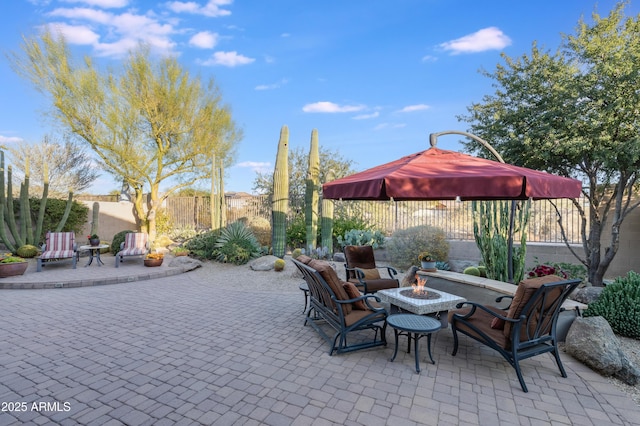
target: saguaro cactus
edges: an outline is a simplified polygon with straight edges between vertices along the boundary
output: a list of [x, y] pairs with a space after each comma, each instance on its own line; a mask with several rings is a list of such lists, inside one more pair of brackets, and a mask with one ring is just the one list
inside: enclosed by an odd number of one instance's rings
[[272, 221], [272, 239], [273, 255], [282, 258], [284, 257], [286, 249], [286, 221], [288, 209], [289, 193], [288, 154], [289, 133], [288, 128], [285, 124], [281, 129], [273, 178]]
[[[321, 243], [323, 248], [327, 248], [329, 254], [333, 254], [333, 230], [334, 208], [333, 200], [323, 198], [322, 201], [321, 232]], [[326, 181], [329, 182], [334, 179], [334, 174], [333, 170], [328, 170], [326, 174]]]
[[224, 192], [224, 168], [223, 161], [214, 154], [213, 153], [212, 158], [211, 189], [210, 209], [211, 211], [211, 229], [223, 229], [226, 225], [226, 208]]
[[[14, 205], [12, 179], [12, 169], [9, 165], [5, 181], [5, 173], [4, 152], [0, 150], [0, 239], [9, 251], [14, 252], [21, 246], [27, 244], [38, 245], [42, 230], [48, 193], [48, 171], [45, 164], [43, 193], [40, 204], [40, 209], [35, 228], [35, 233], [29, 205], [29, 168], [25, 166], [25, 176], [20, 189], [20, 203], [19, 207], [20, 215], [20, 229], [16, 223]], [[56, 229], [57, 232], [61, 231], [69, 215], [73, 199], [73, 193], [70, 191], [64, 214]], [[10, 235], [6, 234], [8, 228]]]
[[319, 199], [318, 189], [319, 185], [319, 157], [318, 134], [317, 129], [312, 129], [308, 168], [306, 181], [305, 202], [306, 245], [309, 251], [315, 249], [317, 244], [318, 209]]

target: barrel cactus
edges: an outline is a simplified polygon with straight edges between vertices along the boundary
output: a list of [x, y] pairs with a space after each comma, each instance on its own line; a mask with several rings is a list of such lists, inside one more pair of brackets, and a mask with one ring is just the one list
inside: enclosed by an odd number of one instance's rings
[[279, 272], [283, 270], [285, 267], [285, 261], [282, 259], [276, 259], [274, 263], [274, 270]]

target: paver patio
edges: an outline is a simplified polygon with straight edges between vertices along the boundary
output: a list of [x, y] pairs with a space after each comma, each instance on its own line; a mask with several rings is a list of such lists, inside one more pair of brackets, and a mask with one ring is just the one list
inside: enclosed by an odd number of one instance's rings
[[[0, 290], [0, 403], [0, 424], [127, 425], [219, 424], [318, 425], [338, 424], [357, 425], [538, 425], [542, 424], [619, 425], [640, 424], [640, 407], [600, 375], [563, 353], [562, 358], [569, 378], [561, 378], [551, 357], [544, 355], [521, 363], [530, 393], [521, 392], [514, 370], [492, 351], [463, 338], [457, 356], [451, 357], [452, 337], [449, 329], [433, 334], [432, 350], [436, 365], [423, 362], [420, 376], [414, 372], [413, 354], [406, 354], [404, 340], [394, 363], [388, 362], [393, 352], [393, 331], [387, 329], [388, 347], [329, 357], [327, 344], [309, 327], [303, 327], [303, 297], [298, 287], [299, 281], [271, 271], [276, 289], [251, 288], [252, 270], [224, 265], [212, 266], [177, 275], [119, 284], [76, 288], [27, 290]], [[108, 257], [100, 270], [86, 268], [78, 275], [132, 273], [137, 266], [113, 267]], [[69, 266], [44, 271], [40, 280], [61, 281], [74, 274]], [[243, 288], [232, 288], [228, 278], [240, 272], [247, 275]], [[39, 411], [37, 403], [53, 403]], [[10, 408], [8, 403], [26, 403]]]

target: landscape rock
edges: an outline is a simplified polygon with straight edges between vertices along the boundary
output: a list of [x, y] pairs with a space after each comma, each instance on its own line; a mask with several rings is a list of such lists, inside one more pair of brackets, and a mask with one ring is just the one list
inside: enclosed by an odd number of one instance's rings
[[268, 256], [263, 256], [259, 258], [252, 260], [249, 264], [250, 269], [257, 271], [268, 271], [274, 269], [274, 262], [279, 258], [275, 256], [271, 255], [266, 255]]
[[416, 273], [419, 269], [418, 267], [414, 265], [409, 269], [402, 280], [400, 284], [400, 287], [409, 287], [416, 283], [417, 281], [415, 277]]
[[597, 287], [589, 286], [578, 290], [572, 297], [572, 299], [581, 303], [588, 304], [592, 303], [598, 299], [603, 291], [604, 287]]
[[186, 256], [179, 256], [174, 258], [170, 262], [168, 266], [171, 267], [181, 267], [185, 271], [190, 271], [200, 267], [202, 267], [202, 261]]
[[342, 262], [342, 263], [346, 262], [346, 260], [343, 252], [337, 252], [333, 254], [333, 261], [338, 262]]
[[604, 376], [613, 376], [630, 385], [636, 385], [640, 380], [640, 371], [629, 360], [621, 350], [619, 341], [607, 321], [601, 316], [595, 317], [579, 317], [574, 320], [566, 336], [565, 347], [566, 352]]

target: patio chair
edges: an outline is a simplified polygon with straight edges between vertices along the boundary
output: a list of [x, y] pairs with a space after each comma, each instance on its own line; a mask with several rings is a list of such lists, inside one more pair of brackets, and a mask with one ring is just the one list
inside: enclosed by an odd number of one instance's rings
[[379, 290], [399, 287], [399, 281], [393, 277], [397, 276], [397, 271], [391, 267], [380, 267], [380, 269], [386, 269], [389, 278], [382, 278], [379, 270], [376, 264], [372, 245], [358, 246], [349, 245], [344, 247], [346, 277], [348, 281], [353, 283], [365, 294], [375, 293]]
[[72, 259], [73, 269], [76, 269], [76, 266], [79, 255], [75, 241], [75, 234], [72, 232], [47, 232], [45, 238], [45, 242], [41, 247], [41, 254], [36, 258], [37, 262], [37, 272], [41, 272], [45, 263]]
[[563, 378], [568, 377], [561, 362], [557, 345], [556, 327], [559, 314], [562, 310], [561, 306], [569, 295], [579, 284], [581, 280], [565, 280], [555, 275], [523, 280], [519, 285], [514, 296], [504, 296], [497, 298], [495, 302], [501, 302], [504, 297], [512, 298], [510, 306], [504, 309], [498, 307], [469, 302], [460, 303], [457, 310], [450, 311], [449, 320], [453, 332], [454, 342], [452, 356], [456, 355], [458, 348], [458, 333], [462, 333], [495, 350], [514, 368], [523, 391], [528, 392], [519, 363], [522, 360], [546, 353], [552, 353]]
[[125, 241], [121, 243], [120, 250], [115, 257], [115, 265], [117, 269], [119, 267], [119, 263], [123, 262], [124, 256], [139, 256], [146, 255], [149, 251], [148, 235], [145, 233], [139, 233], [132, 232], [125, 234]]

